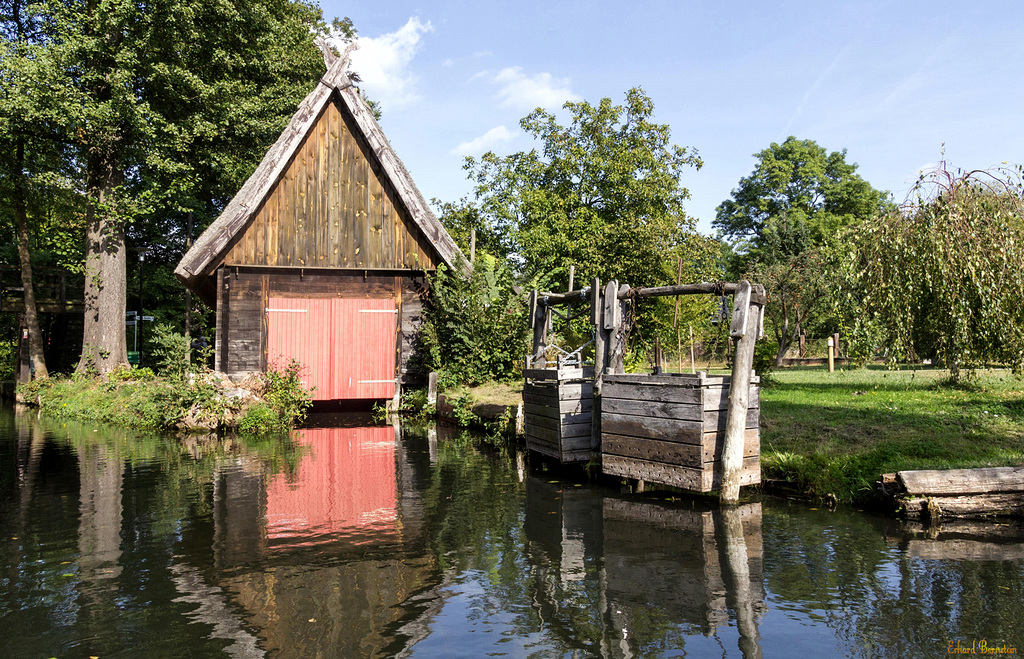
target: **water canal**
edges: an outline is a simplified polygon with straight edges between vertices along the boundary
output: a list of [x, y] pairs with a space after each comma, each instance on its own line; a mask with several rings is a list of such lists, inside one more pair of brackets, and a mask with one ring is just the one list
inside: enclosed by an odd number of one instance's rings
[[795, 657], [799, 656], [936, 657], [965, 647], [1024, 649], [1024, 531], [1012, 523], [947, 525], [937, 533], [857, 511], [830, 511], [771, 497], [726, 513], [687, 499], [622, 494], [618, 488], [525, 463], [519, 456], [475, 447], [464, 433], [370, 425], [359, 417], [326, 419], [286, 440], [178, 440], [3, 412], [0, 416], [0, 657], [486, 657]]

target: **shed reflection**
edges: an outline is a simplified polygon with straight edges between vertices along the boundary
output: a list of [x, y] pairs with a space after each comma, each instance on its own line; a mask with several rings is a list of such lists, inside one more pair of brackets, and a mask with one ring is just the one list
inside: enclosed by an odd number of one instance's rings
[[663, 502], [602, 496], [596, 490], [531, 478], [527, 479], [527, 514], [525, 524], [534, 571], [535, 608], [548, 629], [560, 635], [567, 649], [581, 648], [605, 657], [632, 657], [656, 655], [666, 647], [684, 648], [687, 636], [699, 633], [711, 637], [730, 622], [730, 610], [739, 634], [739, 650], [745, 658], [761, 657], [759, 623], [766, 611], [762, 553], [761, 508], [759, 503], [720, 509], [688, 502]]
[[406, 444], [398, 440], [396, 427], [386, 426], [306, 429], [293, 440], [304, 451], [292, 473], [267, 474], [258, 460], [234, 459], [223, 465], [215, 486], [215, 556], [221, 576], [218, 583], [242, 612], [247, 628], [256, 630], [262, 650], [277, 656], [376, 656], [395, 653], [404, 643], [395, 638], [393, 627], [416, 618], [415, 595], [439, 583], [440, 575], [435, 559], [419, 549], [422, 540], [409, 532], [423, 528], [422, 522], [406, 517], [418, 514], [417, 497], [411, 495], [409, 510], [402, 506], [402, 491], [411, 472]]

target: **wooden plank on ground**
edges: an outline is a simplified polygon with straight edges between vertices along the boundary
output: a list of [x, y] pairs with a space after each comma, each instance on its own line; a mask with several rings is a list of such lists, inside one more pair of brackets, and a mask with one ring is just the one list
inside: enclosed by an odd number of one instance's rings
[[957, 495], [1008, 492], [1024, 492], [1024, 467], [1002, 467], [996, 468], [898, 471], [897, 478], [909, 495]]
[[915, 517], [924, 513], [927, 506], [937, 507], [936, 513], [942, 517], [1019, 516], [1024, 515], [1024, 494], [1013, 492], [1009, 493], [994, 493], [957, 496], [940, 496], [934, 495], [922, 498], [913, 498], [902, 501], [907, 515]]

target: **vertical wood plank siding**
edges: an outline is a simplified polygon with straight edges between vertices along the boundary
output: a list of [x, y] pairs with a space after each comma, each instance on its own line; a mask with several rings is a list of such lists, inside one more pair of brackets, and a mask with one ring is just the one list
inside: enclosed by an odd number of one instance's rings
[[225, 259], [225, 265], [249, 265], [389, 269], [434, 269], [440, 261], [436, 251], [411, 219], [369, 148], [353, 129], [353, 120], [341, 106], [333, 102], [328, 104], [281, 177], [247, 227], [239, 236]]

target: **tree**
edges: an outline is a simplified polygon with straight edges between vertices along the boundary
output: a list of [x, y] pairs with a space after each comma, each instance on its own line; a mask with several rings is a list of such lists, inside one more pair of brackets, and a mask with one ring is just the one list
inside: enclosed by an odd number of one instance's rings
[[846, 151], [829, 153], [815, 142], [790, 137], [781, 144], [774, 143], [755, 155], [758, 162], [750, 176], [742, 178], [730, 198], [719, 205], [713, 225], [727, 238], [735, 242], [736, 256], [731, 266], [733, 276], [746, 276], [765, 284], [770, 298], [766, 311], [778, 344], [776, 362], [780, 363], [794, 340], [802, 331], [822, 322], [835, 322], [829, 312], [835, 307], [823, 301], [835, 284], [828, 276], [830, 262], [843, 228], [885, 212], [892, 207], [887, 193], [876, 190], [856, 173], [857, 165], [846, 161]]
[[[42, 0], [34, 2], [7, 0], [8, 5], [21, 11], [22, 21], [41, 32], [32, 52], [16, 48], [6, 32], [1, 73], [5, 81], [27, 81], [5, 96], [0, 113], [15, 138], [30, 137], [72, 147], [60, 164], [72, 172], [71, 187], [85, 192], [85, 317], [81, 368], [94, 367], [103, 373], [126, 361], [125, 331], [127, 235], [156, 234], [162, 241], [184, 243], [183, 219], [194, 211], [204, 220], [214, 217], [252, 169], [322, 71], [321, 59], [309, 33], [326, 31], [319, 8], [300, 0], [261, 0], [243, 3], [208, 3], [197, 0], [144, 2], [133, 0]], [[27, 108], [47, 121], [17, 121]], [[351, 35], [351, 24], [345, 20], [335, 25]], [[161, 231], [144, 228], [154, 222], [162, 222]]]
[[993, 361], [1008, 365], [1019, 375], [1024, 369], [1024, 304], [1020, 303], [1024, 282], [1024, 190], [1020, 168], [952, 173], [943, 165], [918, 181], [907, 203], [889, 213], [865, 222], [857, 234], [858, 291], [863, 305], [862, 325], [873, 325], [894, 359], [914, 359], [921, 356], [934, 356], [950, 370], [950, 380], [956, 384], [971, 377], [975, 369]]
[[[653, 102], [639, 87], [627, 91], [624, 105], [616, 105], [607, 97], [594, 106], [586, 101], [565, 103], [571, 122], [562, 126], [553, 114], [539, 108], [519, 122], [523, 130], [540, 142], [540, 148], [501, 157], [489, 151], [479, 161], [468, 157], [465, 167], [476, 183], [476, 201], [449, 207], [447, 221], [465, 232], [470, 223], [498, 255], [509, 258], [522, 278], [561, 291], [567, 285], [570, 266], [575, 268], [575, 281], [583, 285], [597, 275], [605, 281], [615, 278], [634, 286], [659, 285], [675, 281], [677, 258], [684, 258], [686, 280], [702, 277], [714, 259], [715, 246], [697, 234], [693, 219], [685, 214], [684, 203], [690, 194], [680, 181], [687, 168], [699, 169], [703, 163], [695, 151], [672, 144], [670, 127], [652, 122]], [[672, 316], [670, 301], [660, 306], [663, 315]], [[654, 313], [649, 310], [640, 324], [650, 326]]]

